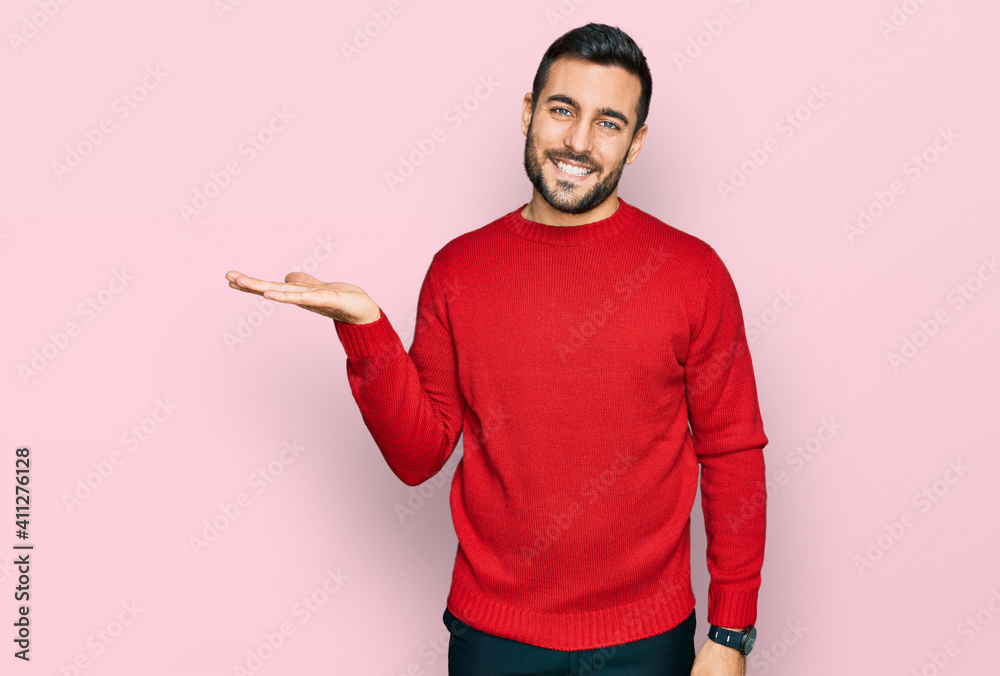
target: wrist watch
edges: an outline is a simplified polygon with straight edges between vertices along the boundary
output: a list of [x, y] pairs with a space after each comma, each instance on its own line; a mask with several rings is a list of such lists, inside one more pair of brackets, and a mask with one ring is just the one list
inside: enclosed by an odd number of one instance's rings
[[709, 627], [708, 637], [715, 642], [725, 646], [737, 649], [744, 657], [750, 653], [756, 640], [756, 630], [754, 626], [750, 626], [742, 631], [735, 631], [729, 630], [710, 624]]

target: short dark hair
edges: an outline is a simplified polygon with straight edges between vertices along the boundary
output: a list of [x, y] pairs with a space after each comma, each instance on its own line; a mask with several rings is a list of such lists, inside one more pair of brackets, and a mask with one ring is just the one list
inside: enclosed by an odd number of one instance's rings
[[561, 57], [576, 57], [600, 65], [620, 67], [637, 76], [641, 83], [641, 91], [636, 111], [637, 119], [633, 135], [641, 128], [647, 118], [652, 92], [652, 78], [647, 61], [642, 51], [632, 38], [617, 27], [592, 22], [569, 31], [558, 38], [548, 47], [535, 74], [532, 91], [532, 114], [547, 80], [551, 64]]

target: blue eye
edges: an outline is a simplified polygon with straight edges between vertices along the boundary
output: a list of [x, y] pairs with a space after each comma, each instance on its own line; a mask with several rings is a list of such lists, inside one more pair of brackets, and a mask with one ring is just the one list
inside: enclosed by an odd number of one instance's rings
[[[606, 124], [611, 126], [604, 128], [611, 130], [620, 130], [620, 128], [617, 124], [612, 122], [608, 120], [603, 120], [600, 124]], [[559, 116], [564, 116], [558, 113], [563, 110], [567, 115], [571, 113], [569, 110], [563, 107], [555, 107], [551, 109], [554, 113], [559, 114]]]

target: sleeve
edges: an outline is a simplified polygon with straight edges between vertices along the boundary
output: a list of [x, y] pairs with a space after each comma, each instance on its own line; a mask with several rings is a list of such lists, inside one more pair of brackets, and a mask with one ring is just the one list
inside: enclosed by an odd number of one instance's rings
[[444, 466], [454, 449], [462, 429], [466, 403], [458, 387], [455, 350], [447, 314], [448, 298], [436, 279], [433, 260], [420, 289], [414, 338], [408, 354], [383, 309], [378, 321], [357, 325], [335, 321], [336, 330], [347, 355], [346, 365], [349, 384], [365, 424], [393, 473], [407, 485], [415, 486], [431, 478]]
[[702, 503], [707, 539], [707, 563], [710, 576], [707, 620], [713, 625], [732, 628], [743, 628], [754, 624], [764, 553], [767, 497], [763, 448], [768, 442], [762, 425], [751, 358], [749, 353], [738, 295], [729, 272], [716, 252], [710, 247], [699, 295], [692, 299], [691, 325], [692, 337], [685, 365], [685, 382], [689, 418], [696, 455], [701, 466]]

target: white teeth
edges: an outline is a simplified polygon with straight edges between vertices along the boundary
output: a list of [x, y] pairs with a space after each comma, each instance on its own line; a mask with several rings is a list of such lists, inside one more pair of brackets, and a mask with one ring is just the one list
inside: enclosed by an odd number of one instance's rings
[[569, 174], [577, 176], [582, 176], [591, 173], [593, 169], [585, 169], [577, 167], [560, 162], [557, 159], [556, 164], [561, 170]]

